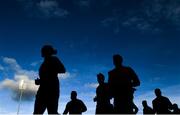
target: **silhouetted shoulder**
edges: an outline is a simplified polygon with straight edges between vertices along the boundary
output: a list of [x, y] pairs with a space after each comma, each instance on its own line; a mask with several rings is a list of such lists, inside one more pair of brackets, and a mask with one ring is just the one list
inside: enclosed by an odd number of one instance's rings
[[109, 74], [115, 71], [115, 69], [113, 69], [109, 71], [108, 74]]
[[60, 60], [59, 61], [58, 57], [54, 56], [52, 56], [53, 65], [56, 66], [56, 69], [58, 73], [65, 73], [66, 71], [66, 70], [64, 66]]

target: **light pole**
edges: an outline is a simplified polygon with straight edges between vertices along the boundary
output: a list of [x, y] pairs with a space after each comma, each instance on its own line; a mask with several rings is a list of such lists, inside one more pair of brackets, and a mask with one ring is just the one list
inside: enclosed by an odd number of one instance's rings
[[19, 101], [18, 108], [17, 115], [19, 115], [20, 107], [21, 102], [22, 98], [23, 91], [25, 88], [24, 84], [24, 80], [21, 80], [19, 84], [19, 88], [20, 92]]

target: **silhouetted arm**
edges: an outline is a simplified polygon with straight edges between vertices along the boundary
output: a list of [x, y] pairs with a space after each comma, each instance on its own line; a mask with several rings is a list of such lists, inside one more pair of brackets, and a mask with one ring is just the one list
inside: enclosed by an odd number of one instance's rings
[[134, 87], [140, 86], [140, 81], [137, 75], [132, 68], [129, 67], [128, 69], [129, 69], [131, 75], [132, 81], [131, 79], [132, 85]]
[[172, 110], [173, 109], [173, 105], [167, 97], [167, 101], [168, 109]]
[[87, 111], [87, 108], [85, 104], [81, 101], [81, 111], [83, 112]]
[[133, 103], [134, 111], [135, 114], [137, 114], [139, 110], [137, 106]]
[[67, 103], [66, 107], [63, 113], [64, 115], [68, 114], [69, 110], [69, 103]]
[[157, 105], [155, 101], [152, 101], [152, 105], [153, 107], [154, 113], [157, 113]]
[[113, 81], [112, 76], [110, 72], [108, 72], [108, 82], [109, 94], [110, 98], [114, 97], [113, 96], [113, 86], [112, 88]]

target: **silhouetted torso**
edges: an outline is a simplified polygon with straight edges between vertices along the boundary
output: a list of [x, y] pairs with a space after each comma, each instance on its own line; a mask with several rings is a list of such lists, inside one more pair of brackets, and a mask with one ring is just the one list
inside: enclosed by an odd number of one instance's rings
[[170, 114], [171, 113], [169, 109], [173, 108], [172, 107], [172, 105], [170, 101], [167, 97], [161, 96], [160, 97], [156, 97], [153, 101], [153, 107], [154, 111], [158, 114]]
[[134, 88], [132, 88], [140, 85], [140, 82], [137, 76], [133, 70], [129, 67], [127, 67], [121, 66], [123, 67], [112, 69], [109, 73], [109, 78], [108, 82], [110, 89], [112, 98], [113, 96], [114, 98], [114, 103], [115, 113], [132, 113], [132, 108], [133, 98]]
[[154, 110], [150, 107], [148, 106], [147, 106], [143, 108], [143, 114], [155, 114]]
[[140, 83], [138, 78], [134, 71], [129, 67], [123, 67], [119, 68], [118, 69], [116, 68], [109, 72], [109, 81], [108, 79], [109, 86], [111, 90], [113, 96], [120, 96], [125, 94], [123, 93], [127, 93], [132, 90], [132, 86], [133, 87], [139, 86]]
[[85, 105], [81, 100], [77, 99], [73, 100], [71, 100], [71, 101], [67, 103], [65, 110], [63, 114], [69, 114], [67, 113], [72, 114], [82, 114], [83, 111], [84, 113], [87, 109]]
[[99, 85], [96, 90], [97, 100], [97, 105], [105, 105], [110, 104], [109, 88], [107, 83], [105, 83], [100, 85]]
[[100, 84], [97, 88], [96, 90], [96, 94], [97, 98], [96, 96], [97, 101], [96, 114], [108, 114], [112, 113], [113, 109], [113, 107], [110, 103], [110, 99], [109, 88], [107, 83], [102, 83], [104, 84]]

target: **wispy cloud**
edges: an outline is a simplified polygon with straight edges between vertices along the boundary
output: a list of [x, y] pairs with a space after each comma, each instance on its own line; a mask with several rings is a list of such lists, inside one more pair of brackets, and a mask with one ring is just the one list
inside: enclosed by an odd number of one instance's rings
[[0, 71], [3, 71], [4, 69], [4, 68], [1, 64], [0, 66]]
[[34, 67], [40, 65], [38, 64], [42, 63], [42, 60], [38, 61], [35, 61], [30, 64], [30, 65]]
[[117, 28], [120, 27], [125, 27], [133, 29], [137, 29], [143, 32], [149, 31], [150, 32], [159, 32], [165, 30], [163, 29], [168, 29], [168, 27], [173, 27], [173, 29], [178, 28], [180, 27], [180, 11], [179, 4], [180, 6], [180, 1], [176, 0], [153, 0], [149, 1], [147, 0], [143, 0], [145, 1], [140, 1], [135, 4], [137, 4], [136, 6], [138, 7], [131, 7], [127, 9], [119, 7], [112, 10], [112, 15], [102, 20], [102, 24], [109, 27], [110, 25], [113, 29], [113, 30], [117, 32]]
[[88, 83], [84, 85], [85, 87], [92, 88], [97, 88], [98, 84], [99, 83]]
[[81, 7], [90, 7], [91, 1], [93, 0], [75, 0], [76, 3], [77, 1], [77, 5], [79, 5]]
[[16, 59], [7, 57], [2, 57], [2, 60], [5, 65], [6, 65], [5, 69], [6, 67], [7, 71], [11, 71], [18, 75], [26, 75], [30, 77], [30, 78], [34, 78], [37, 77], [38, 73], [32, 70], [28, 70], [24, 69], [17, 63]]
[[69, 12], [65, 9], [60, 7], [60, 6], [57, 0], [41, 0], [37, 1], [31, 0], [25, 1], [27, 0], [16, 0], [21, 3], [23, 8], [24, 8], [27, 13], [28, 16], [32, 17], [47, 18], [63, 18], [67, 16], [68, 14], [69, 16]]
[[37, 72], [36, 72], [32, 70], [28, 70], [22, 69], [22, 68], [17, 62], [14, 58], [5, 57], [4, 56], [2, 60], [3, 62], [6, 66], [7, 72], [12, 72], [14, 73], [14, 77], [7, 78], [0, 82], [0, 87], [1, 91], [3, 89], [9, 89], [12, 93], [11, 97], [12, 97], [13, 100], [18, 101], [20, 93], [19, 94], [20, 89], [19, 91], [19, 85], [22, 80], [24, 80], [24, 86], [25, 88], [23, 92], [23, 98], [21, 99], [25, 100], [29, 100], [33, 99], [35, 95], [38, 88], [39, 87], [35, 85], [34, 80], [35, 76], [37, 76]]

